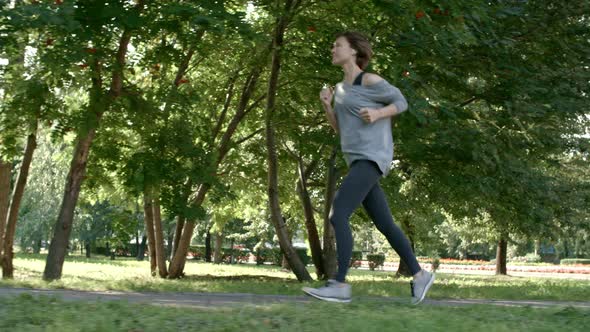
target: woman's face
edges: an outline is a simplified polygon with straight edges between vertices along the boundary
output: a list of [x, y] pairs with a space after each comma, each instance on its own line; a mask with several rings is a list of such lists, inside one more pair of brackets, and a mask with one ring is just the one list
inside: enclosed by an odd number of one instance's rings
[[344, 37], [340, 37], [335, 40], [331, 51], [332, 55], [332, 64], [337, 65], [342, 65], [352, 60], [353, 61], [355, 60], [356, 52], [350, 45], [349, 41]]

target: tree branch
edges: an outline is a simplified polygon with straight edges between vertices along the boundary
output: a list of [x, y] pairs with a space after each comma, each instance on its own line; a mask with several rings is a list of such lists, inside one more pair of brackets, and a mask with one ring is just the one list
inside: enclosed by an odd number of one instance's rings
[[[123, 83], [123, 69], [125, 66], [125, 60], [128, 47], [131, 37], [131, 29], [126, 28], [123, 33], [120, 40], [118, 49], [116, 55], [115, 63], [113, 71], [112, 81], [110, 91], [111, 95], [117, 97], [121, 95]], [[144, 9], [144, 0], [138, 0], [135, 9], [140, 12]]]
[[464, 107], [473, 102], [479, 99], [478, 97], [474, 96], [469, 99], [465, 101], [458, 105], [458, 107]]
[[262, 128], [257, 130], [251, 134], [235, 142], [234, 145], [235, 146], [239, 145], [251, 138], [260, 133], [264, 131], [264, 129]]
[[238, 76], [237, 72], [229, 78], [227, 91], [226, 98], [222, 111], [219, 117], [215, 128], [212, 135], [213, 139], [211, 140], [215, 141], [220, 131], [224, 121], [232, 99], [233, 99], [234, 92], [235, 82]]

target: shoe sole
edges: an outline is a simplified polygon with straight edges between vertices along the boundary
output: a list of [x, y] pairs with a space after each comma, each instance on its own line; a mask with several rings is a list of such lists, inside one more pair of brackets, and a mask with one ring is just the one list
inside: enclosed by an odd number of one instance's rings
[[418, 304], [422, 303], [425, 298], [427, 292], [434, 282], [435, 278], [435, 274], [433, 272], [429, 281], [425, 287], [420, 299], [414, 303], [411, 304], [415, 305], [419, 305]]
[[341, 303], [350, 303], [351, 301], [351, 299], [345, 299], [329, 297], [320, 296], [316, 294], [315, 294], [311, 291], [304, 289], [302, 289], [305, 294], [309, 296], [313, 297], [317, 299], [330, 302]]

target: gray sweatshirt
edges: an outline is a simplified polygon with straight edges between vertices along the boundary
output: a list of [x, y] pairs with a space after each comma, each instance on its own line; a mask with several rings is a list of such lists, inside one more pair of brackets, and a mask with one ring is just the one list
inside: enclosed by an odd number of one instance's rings
[[342, 81], [336, 85], [334, 99], [334, 110], [338, 123], [342, 153], [349, 168], [353, 161], [360, 159], [370, 160], [376, 162], [384, 177], [388, 174], [393, 157], [393, 144], [391, 124], [391, 117], [380, 119], [370, 124], [362, 120], [359, 114], [361, 108], [365, 107], [378, 109], [394, 103], [400, 112], [406, 111], [408, 106], [406, 100], [399, 89], [384, 80], [374, 84], [365, 86], [357, 85], [352, 85]]

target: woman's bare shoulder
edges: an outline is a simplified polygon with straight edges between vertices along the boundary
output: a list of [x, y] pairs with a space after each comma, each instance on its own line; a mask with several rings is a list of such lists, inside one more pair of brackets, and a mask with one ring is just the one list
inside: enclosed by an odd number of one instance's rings
[[369, 86], [372, 85], [376, 84], [384, 80], [382, 77], [376, 74], [372, 73], [365, 73], [367, 74], [363, 75], [363, 85]]

